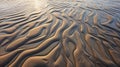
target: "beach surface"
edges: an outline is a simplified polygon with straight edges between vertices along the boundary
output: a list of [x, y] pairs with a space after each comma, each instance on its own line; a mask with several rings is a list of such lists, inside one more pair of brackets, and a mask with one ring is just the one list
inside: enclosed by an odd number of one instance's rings
[[0, 0], [0, 67], [120, 67], [120, 0]]

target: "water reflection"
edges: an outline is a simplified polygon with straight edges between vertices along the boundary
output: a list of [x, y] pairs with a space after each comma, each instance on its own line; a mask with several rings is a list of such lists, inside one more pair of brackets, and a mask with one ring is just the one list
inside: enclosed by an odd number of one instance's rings
[[10, 14], [18, 13], [22, 12], [28, 14], [34, 11], [44, 9], [47, 5], [47, 0], [4, 0], [0, 1], [0, 17], [3, 16]]

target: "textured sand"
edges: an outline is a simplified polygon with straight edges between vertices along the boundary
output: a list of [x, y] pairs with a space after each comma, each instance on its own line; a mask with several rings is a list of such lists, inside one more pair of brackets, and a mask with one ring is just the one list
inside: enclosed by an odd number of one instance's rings
[[0, 67], [120, 67], [120, 1], [118, 0], [0, 0]]

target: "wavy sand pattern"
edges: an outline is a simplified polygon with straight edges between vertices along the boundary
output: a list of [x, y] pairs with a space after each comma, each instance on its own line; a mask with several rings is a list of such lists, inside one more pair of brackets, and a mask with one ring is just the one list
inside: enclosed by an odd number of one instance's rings
[[120, 67], [120, 6], [120, 1], [118, 0], [88, 0], [90, 1], [84, 0], [1, 0], [0, 9], [0, 63], [0, 67]]

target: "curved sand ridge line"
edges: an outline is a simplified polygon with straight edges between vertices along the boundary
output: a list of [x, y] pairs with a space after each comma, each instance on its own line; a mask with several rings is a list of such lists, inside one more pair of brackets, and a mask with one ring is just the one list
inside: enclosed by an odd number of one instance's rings
[[[75, 2], [77, 3], [63, 2], [65, 3], [55, 1], [51, 1], [47, 2], [48, 4], [45, 9], [39, 11], [40, 7], [37, 11], [27, 14], [23, 12], [21, 13], [12, 14], [3, 18], [0, 19], [0, 66], [5, 67], [3, 66], [12, 67], [84, 67], [82, 66], [89, 67], [94, 67], [92, 66], [99, 67], [119, 67], [120, 65], [120, 56], [120, 44], [119, 46], [120, 40], [120, 29], [119, 31], [120, 25], [120, 17], [119, 12], [120, 8], [116, 6], [115, 8], [111, 7], [107, 9], [94, 9], [98, 7], [92, 6], [88, 7], [83, 4], [84, 3], [85, 3], [85, 0], [84, 1], [84, 2], [76, 1]], [[114, 0], [113, 3], [114, 3], [118, 2]], [[97, 3], [98, 0], [93, 3]], [[91, 2], [94, 0], [90, 0]], [[109, 10], [114, 9], [111, 11]]]

